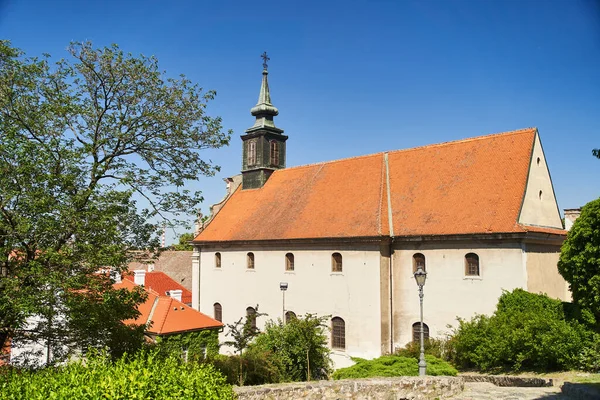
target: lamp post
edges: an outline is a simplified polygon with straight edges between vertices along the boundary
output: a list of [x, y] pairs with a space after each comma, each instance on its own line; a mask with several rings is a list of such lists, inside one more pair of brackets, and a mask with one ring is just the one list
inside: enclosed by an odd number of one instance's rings
[[418, 365], [419, 367], [419, 376], [426, 376], [426, 363], [424, 353], [424, 337], [423, 314], [423, 288], [425, 284], [427, 274], [419, 264], [417, 269], [414, 273], [414, 277], [419, 289], [420, 307], [420, 356]]
[[286, 282], [280, 282], [280, 289], [282, 292], [282, 300], [283, 298], [282, 305], [282, 323], [285, 323], [285, 293], [288, 288], [288, 283]]

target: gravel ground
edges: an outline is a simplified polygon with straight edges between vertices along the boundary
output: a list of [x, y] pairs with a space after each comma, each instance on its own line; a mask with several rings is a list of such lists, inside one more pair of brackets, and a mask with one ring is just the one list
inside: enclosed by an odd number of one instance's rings
[[568, 396], [562, 395], [559, 387], [535, 387], [531, 388], [525, 387], [500, 387], [490, 383], [474, 383], [465, 383], [465, 390], [461, 393], [449, 399], [454, 400], [533, 400], [537, 399], [554, 400], [569, 400]]

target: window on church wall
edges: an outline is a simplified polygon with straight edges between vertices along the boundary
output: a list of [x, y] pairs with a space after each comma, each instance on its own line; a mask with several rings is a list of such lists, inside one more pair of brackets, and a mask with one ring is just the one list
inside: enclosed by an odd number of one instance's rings
[[417, 253], [413, 255], [413, 273], [416, 272], [420, 265], [423, 271], [426, 271], [426, 266], [425, 257], [422, 253]]
[[332, 348], [341, 349], [345, 349], [345, 322], [342, 318], [338, 317], [334, 317], [332, 320]]
[[480, 270], [479, 257], [477, 254], [473, 253], [468, 253], [465, 257], [465, 275], [470, 276], [480, 276]]
[[[418, 343], [420, 342], [420, 338], [421, 326], [420, 322], [417, 322], [412, 325], [412, 332], [413, 342]], [[428, 326], [424, 323], [423, 324], [423, 334], [424, 340], [428, 340], [429, 338], [429, 330]]]
[[278, 142], [274, 140], [270, 142], [270, 164], [273, 166], [279, 166], [279, 144]]
[[253, 140], [248, 142], [247, 153], [247, 162], [248, 166], [251, 166], [256, 164], [256, 141]]
[[222, 322], [222, 307], [220, 303], [215, 303], [213, 307], [214, 309], [214, 319], [220, 322]]
[[221, 268], [221, 253], [217, 252], [216, 254], [215, 252], [215, 268]]
[[285, 264], [286, 262], [285, 270], [288, 271], [294, 271], [294, 255], [291, 253], [287, 253], [285, 257]]
[[247, 253], [247, 269], [253, 269], [255, 268], [255, 264], [254, 255], [252, 252], [248, 252], [250, 253]]
[[246, 310], [246, 314], [248, 319], [250, 320], [251, 326], [254, 329], [256, 329], [257, 325], [256, 324], [256, 312], [255, 308], [251, 307], [248, 307]]
[[297, 318], [296, 314], [292, 311], [287, 311], [285, 314], [285, 322], [286, 324], [290, 322], [292, 320]]
[[332, 272], [342, 272], [343, 270], [342, 259], [342, 255], [339, 253], [333, 253], [332, 256]]

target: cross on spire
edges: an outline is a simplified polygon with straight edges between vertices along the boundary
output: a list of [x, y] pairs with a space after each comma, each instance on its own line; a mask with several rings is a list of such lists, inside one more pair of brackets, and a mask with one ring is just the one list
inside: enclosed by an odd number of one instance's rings
[[268, 67], [268, 66], [267, 62], [271, 59], [267, 56], [266, 50], [261, 56], [261, 57], [263, 60], [263, 67], [266, 71]]

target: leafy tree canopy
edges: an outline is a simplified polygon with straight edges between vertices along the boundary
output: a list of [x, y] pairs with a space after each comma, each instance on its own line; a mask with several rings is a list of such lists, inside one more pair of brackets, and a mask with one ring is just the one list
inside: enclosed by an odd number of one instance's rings
[[172, 246], [173, 250], [180, 251], [189, 251], [193, 250], [193, 246], [188, 243], [194, 239], [194, 237], [193, 233], [185, 233], [181, 235], [180, 235], [178, 243]]
[[593, 156], [594, 156], [600, 159], [600, 149], [593, 149], [592, 152]]
[[596, 315], [596, 319], [600, 322], [600, 197], [582, 207], [580, 217], [576, 219], [561, 249], [561, 254], [558, 267], [560, 273], [568, 283], [573, 296], [573, 300], [581, 306], [590, 310]]
[[[215, 96], [215, 91], [205, 91], [182, 75], [176, 78], [167, 77], [154, 57], [127, 55], [115, 45], [99, 49], [93, 48], [91, 43], [73, 43], [68, 48], [68, 58], [52, 63], [49, 55], [39, 58], [28, 58], [6, 40], [0, 42], [0, 348], [5, 339], [27, 329], [27, 338], [52, 348], [55, 358], [67, 357], [72, 345], [84, 338], [90, 346], [103, 347], [123, 343], [121, 319], [136, 316], [135, 305], [144, 299], [141, 291], [127, 292], [113, 289], [108, 274], [97, 274], [99, 270], [123, 271], [133, 249], [158, 247], [158, 225], [163, 226], [162, 218], [167, 218], [167, 225], [176, 225], [197, 209], [202, 196], [185, 189], [186, 182], [215, 173], [219, 167], [199, 157], [199, 150], [227, 145], [231, 133], [223, 131], [220, 118], [208, 116], [206, 106]], [[141, 199], [149, 206], [142, 210], [135, 201]]]

